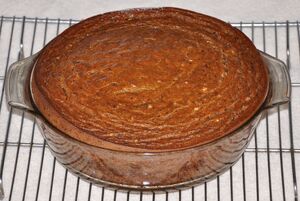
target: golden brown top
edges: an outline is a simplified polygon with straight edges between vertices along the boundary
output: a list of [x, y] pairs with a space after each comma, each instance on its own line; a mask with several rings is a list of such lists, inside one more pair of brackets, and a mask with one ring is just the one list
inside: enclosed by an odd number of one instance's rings
[[101, 146], [107, 142], [114, 147], [123, 147], [153, 150], [167, 150], [188, 147], [206, 143], [229, 133], [247, 121], [258, 110], [265, 98], [268, 88], [268, 79], [267, 72], [258, 52], [246, 36], [226, 23], [207, 16], [189, 11], [173, 8], [161, 8], [159, 9], [139, 9], [108, 13], [90, 18], [68, 29], [46, 46], [40, 55], [34, 70], [32, 88], [34, 101], [41, 112], [49, 122], [70, 136], [92, 144]]

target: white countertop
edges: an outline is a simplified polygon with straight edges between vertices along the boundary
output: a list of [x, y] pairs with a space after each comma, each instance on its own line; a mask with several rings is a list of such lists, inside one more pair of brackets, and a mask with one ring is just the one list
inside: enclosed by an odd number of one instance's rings
[[237, 22], [242, 21], [284, 21], [288, 20], [293, 21], [300, 19], [300, 1], [292, 0], [270, 0], [266, 1], [254, 0], [246, 0], [242, 1], [236, 0], [204, 0], [200, 1], [192, 0], [156, 0], [152, 1], [140, 0], [115, 0], [111, 1], [95, 0], [82, 1], [80, 0], [67, 1], [63, 0], [9, 0], [11, 1], [0, 0], [0, 15], [9, 16], [14, 16], [41, 17], [75, 19], [81, 19], [101, 13], [114, 10], [118, 10], [127, 8], [142, 7], [155, 7], [168, 6], [184, 8], [196, 11], [222, 19], [225, 21]]
[[[13, 16], [42, 17], [68, 19], [83, 19], [91, 16], [109, 11], [139, 7], [160, 7], [165, 6], [178, 7], [196, 11], [219, 18], [225, 21], [236, 22], [251, 22], [295, 21], [300, 20], [300, 1], [292, 0], [241, 0], [157, 0], [153, 1], [141, 0], [116, 0], [106, 1], [100, 0], [74, 1], [62, 0], [0, 0], [0, 16]], [[300, 83], [300, 73], [299, 69], [300, 63], [297, 26], [290, 29], [291, 60], [290, 69], [293, 83]], [[255, 200], [256, 193], [255, 184], [255, 163], [254, 152], [249, 151], [245, 157], [245, 171], [247, 200]], [[47, 148], [46, 150], [44, 166], [40, 192], [40, 200], [48, 200], [53, 158]], [[26, 200], [34, 200], [36, 195], [36, 185], [41, 149], [35, 147], [33, 154], [33, 161], [31, 167]], [[7, 53], [12, 24], [8, 22], [3, 23], [0, 44], [0, 76], [4, 76], [4, 69], [7, 59]], [[259, 158], [260, 200], [268, 200], [268, 177], [266, 153], [261, 151]], [[293, 110], [295, 141], [295, 148], [300, 149], [300, 138], [299, 134], [300, 128], [297, 123], [300, 118], [300, 87], [293, 87]], [[16, 177], [15, 192], [12, 200], [21, 200], [22, 190], [24, 183], [24, 167], [26, 167], [28, 150], [22, 146], [19, 168], [19, 172]], [[281, 200], [282, 195], [279, 171], [280, 163], [275, 151], [272, 156], [273, 199]], [[242, 200], [242, 171], [241, 160], [233, 168], [233, 176], [234, 200]], [[4, 189], [7, 196], [9, 194], [10, 184], [14, 162], [15, 153], [11, 147], [7, 154], [7, 160], [4, 170]], [[51, 200], [61, 200], [62, 188], [66, 170], [57, 164], [54, 180], [54, 188]], [[292, 200], [293, 192], [289, 152], [284, 152], [284, 164], [287, 200]], [[278, 148], [278, 130], [277, 113], [269, 115], [270, 147]], [[281, 121], [283, 140], [283, 148], [290, 148], [288, 112], [285, 108], [281, 113]], [[278, 56], [286, 62], [286, 27], [281, 26], [278, 30]], [[9, 63], [16, 61], [18, 54], [20, 40], [19, 36], [21, 28], [21, 22], [15, 28]], [[220, 179], [222, 200], [230, 200], [229, 170]], [[266, 31], [266, 51], [275, 56], [274, 27]], [[33, 23], [26, 26], [24, 43], [25, 55], [29, 55], [31, 46]], [[266, 124], [264, 119], [258, 129], [258, 147], [266, 147]], [[20, 120], [19, 116], [13, 116], [10, 141], [16, 141], [19, 134]], [[69, 174], [66, 193], [66, 200], [73, 200], [76, 178]], [[44, 26], [41, 22], [38, 27], [36, 37], [34, 53], [42, 47], [44, 34]], [[4, 138], [8, 112], [5, 107], [0, 114], [0, 138]], [[33, 121], [25, 119], [23, 141], [29, 142]], [[216, 179], [208, 183], [208, 200], [214, 200], [216, 193]], [[79, 201], [87, 196], [88, 184], [81, 181], [79, 191]], [[255, 42], [258, 48], [262, 50], [262, 29], [256, 29]], [[202, 200], [204, 189], [203, 185], [195, 188], [195, 200]], [[92, 188], [92, 200], [100, 200], [101, 189]], [[191, 200], [191, 189], [182, 192], [182, 201]], [[55, 36], [56, 26], [49, 27], [47, 41]], [[113, 200], [114, 192], [106, 190], [104, 200]], [[116, 200], [126, 200], [126, 193], [119, 193]], [[177, 193], [169, 193], [169, 200], [178, 200]], [[37, 141], [42, 144], [43, 140], [40, 134], [36, 134]], [[165, 195], [156, 195], [156, 200], [165, 200]], [[139, 200], [139, 195], [131, 195], [130, 200]], [[296, 165], [300, 165], [300, 155], [296, 154]], [[144, 200], [152, 200], [152, 196], [143, 196]], [[250, 28], [243, 30], [250, 36]], [[249, 147], [254, 148], [253, 139]], [[61, 30], [67, 27], [62, 25]], [[0, 146], [0, 157], [2, 149]]]

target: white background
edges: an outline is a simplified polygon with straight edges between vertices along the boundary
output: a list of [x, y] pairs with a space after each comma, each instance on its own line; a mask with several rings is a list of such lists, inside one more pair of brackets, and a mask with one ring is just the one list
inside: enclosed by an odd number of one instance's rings
[[65, 18], [82, 19], [94, 15], [108, 11], [137, 7], [148, 7], [169, 6], [185, 8], [200, 12], [220, 18], [226, 21], [236, 22], [243, 21], [273, 21], [298, 20], [300, 16], [300, 1], [294, 0], [267, 0], [246, 0], [242, 1], [236, 0], [197, 0], [158, 0], [152, 1], [148, 0], [112, 0], [108, 1], [98, 0], [75, 0], [71, 1], [65, 0], [0, 0], [0, 15], [17, 16], [21, 16], [25, 15], [29, 17], [36, 17]]
[[[12, 16], [43, 17], [69, 19], [81, 19], [109, 11], [138, 7], [152, 7], [169, 6], [189, 9], [219, 18], [225, 21], [236, 22], [254, 22], [293, 21], [300, 20], [300, 1], [292, 0], [267, 0], [247, 0], [243, 1], [231, 0], [212, 0], [208, 1], [180, 0], [149, 1], [145, 0], [113, 0], [109, 1], [93, 0], [76, 0], [72, 1], [50, 0], [0, 0], [0, 16]], [[290, 69], [293, 83], [300, 83], [300, 70], [299, 38], [296, 26], [290, 29], [291, 62]], [[254, 152], [248, 152], [245, 156], [245, 166], [246, 194], [247, 200], [256, 200], [256, 193], [255, 157]], [[38, 170], [40, 163], [41, 149], [35, 148], [33, 153], [27, 191], [26, 200], [34, 200], [36, 195]], [[273, 200], [283, 201], [282, 195], [279, 157], [279, 153], [271, 153], [272, 184]], [[21, 200], [24, 182], [24, 169], [27, 163], [28, 149], [22, 147], [20, 154], [14, 191], [12, 200]], [[46, 148], [43, 172], [40, 188], [39, 200], [48, 200], [53, 158]], [[300, 123], [300, 88], [294, 86], [292, 108], [295, 147], [300, 150]], [[267, 162], [266, 153], [262, 152], [258, 158], [259, 170], [260, 200], [269, 200]], [[4, 74], [11, 28], [10, 21], [3, 24], [0, 40], [0, 77]], [[4, 188], [7, 201], [9, 193], [14, 165], [16, 147], [8, 147], [7, 158], [4, 169]], [[285, 189], [287, 200], [293, 200], [293, 189], [290, 152], [284, 152]], [[241, 159], [233, 168], [233, 194], [234, 200], [243, 200]], [[66, 170], [57, 164], [55, 173], [52, 200], [61, 200], [63, 181]], [[278, 149], [278, 132], [277, 113], [269, 115], [270, 147]], [[290, 148], [288, 110], [281, 110], [281, 127], [283, 139], [283, 148]], [[286, 29], [283, 25], [278, 31], [278, 57], [286, 62]], [[20, 40], [21, 22], [16, 24], [9, 64], [17, 60]], [[229, 172], [228, 171], [220, 177], [221, 201], [230, 200]], [[16, 142], [19, 135], [21, 116], [13, 115], [9, 141]], [[275, 57], [274, 28], [266, 28], [266, 51]], [[76, 178], [69, 174], [66, 190], [66, 200], [74, 200], [76, 182]], [[258, 130], [258, 148], [266, 148], [266, 123], [264, 119], [260, 124]], [[7, 108], [2, 108], [0, 115], [0, 141], [3, 141], [5, 135], [8, 113]], [[26, 25], [24, 44], [26, 57], [30, 52], [33, 23]], [[34, 53], [42, 48], [44, 34], [44, 24], [39, 24], [37, 32]], [[29, 142], [32, 125], [32, 120], [25, 119], [22, 142]], [[208, 200], [216, 200], [217, 181], [214, 180], [208, 183]], [[88, 189], [88, 183], [80, 182], [78, 200], [86, 200]], [[255, 34], [255, 44], [257, 48], [263, 50], [262, 29], [257, 27]], [[195, 188], [195, 200], [204, 200], [204, 185]], [[49, 25], [48, 29], [47, 42], [56, 35], [56, 25]], [[93, 188], [92, 193], [92, 200], [101, 200], [101, 189]], [[296, 162], [298, 183], [300, 186], [300, 151], [296, 156]], [[191, 189], [182, 192], [183, 201], [191, 200]], [[113, 201], [114, 192], [107, 190], [105, 194], [105, 200]], [[178, 193], [169, 193], [169, 201], [178, 200]], [[118, 193], [117, 200], [126, 200], [126, 193]], [[36, 133], [35, 142], [43, 143], [41, 135]], [[165, 195], [156, 195], [156, 201], [165, 200]], [[243, 30], [251, 38], [251, 27]], [[130, 200], [139, 200], [139, 195], [131, 195]], [[152, 196], [144, 196], [144, 200], [152, 200]], [[249, 147], [252, 151], [254, 147], [253, 139]], [[0, 81], [0, 89], [4, 83]], [[61, 29], [67, 27], [62, 25]]]

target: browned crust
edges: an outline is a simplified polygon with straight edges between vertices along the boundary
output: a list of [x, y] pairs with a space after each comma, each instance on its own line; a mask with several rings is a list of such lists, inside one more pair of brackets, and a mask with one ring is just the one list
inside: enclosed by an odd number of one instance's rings
[[100, 139], [92, 135], [82, 135], [82, 130], [78, 128], [63, 118], [61, 116], [56, 110], [52, 109], [52, 107], [43, 95], [42, 95], [37, 86], [35, 79], [31, 79], [31, 90], [33, 93], [33, 99], [34, 103], [38, 106], [39, 111], [42, 111], [42, 116], [47, 117], [46, 120], [48, 121], [57, 128], [61, 131], [62, 131], [69, 136], [82, 142], [95, 146], [107, 149], [117, 150], [124, 151], [140, 152], [147, 151], [146, 149], [130, 148], [129, 147], [111, 143]]
[[[184, 17], [202, 20], [206, 20], [206, 23], [212, 23], [212, 26], [219, 25], [227, 32], [235, 33], [237, 38], [243, 42], [243, 47], [248, 50], [242, 54], [250, 53], [250, 57], [247, 62], [252, 62], [256, 67], [259, 66], [261, 75], [257, 81], [260, 85], [260, 90], [256, 101], [256, 105], [252, 106], [250, 111], [241, 115], [226, 131], [227, 132], [216, 133], [216, 135], [202, 135], [186, 143], [176, 143], [165, 146], [139, 144], [139, 141], [135, 144], [126, 142], [125, 144], [120, 143], [119, 141], [116, 143], [112, 140], [101, 136], [101, 134], [96, 134], [87, 130], [77, 126], [63, 117], [61, 111], [53, 105], [54, 102], [47, 97], [43, 83], [43, 79], [48, 75], [42, 74], [38, 74], [39, 71], [35, 70], [42, 68], [43, 60], [52, 59], [46, 57], [54, 51], [55, 51], [55, 44], [59, 41], [63, 40], [63, 37], [74, 34], [78, 32], [82, 23], [80, 23], [67, 30], [62, 34], [47, 45], [43, 50], [33, 72], [32, 81], [32, 92], [34, 101], [39, 110], [50, 123], [63, 132], [72, 137], [83, 142], [96, 146], [104, 148], [127, 151], [163, 151], [179, 149], [196, 146], [210, 142], [222, 137], [230, 133], [238, 128], [253, 116], [261, 106], [265, 98], [268, 91], [268, 79], [267, 70], [262, 61], [258, 52], [248, 38], [238, 30], [219, 20], [200, 14], [176, 8], [162, 8], [146, 10], [140, 9], [107, 13], [87, 19], [84, 27], [88, 29], [90, 26], [94, 26], [87, 22], [99, 21], [104, 27], [112, 21], [121, 21], [131, 15], [147, 15], [150, 13], [154, 13], [177, 14], [184, 18]], [[123, 87], [122, 91], [131, 90]], [[55, 99], [55, 95], [51, 95]]]

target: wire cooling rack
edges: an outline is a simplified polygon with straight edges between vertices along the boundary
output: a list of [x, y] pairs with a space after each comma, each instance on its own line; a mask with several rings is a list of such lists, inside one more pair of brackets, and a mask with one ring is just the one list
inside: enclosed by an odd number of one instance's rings
[[0, 16], [0, 23], [0, 147], [0, 156], [2, 155], [0, 170], [0, 175], [5, 195], [4, 200], [50, 200], [81, 200], [110, 200], [129, 201], [172, 200], [196, 201], [225, 200], [276, 200], [280, 201], [293, 200], [297, 201], [299, 190], [296, 183], [300, 180], [300, 100], [300, 31], [298, 22], [249, 22], [231, 23], [236, 27], [243, 31], [255, 44], [257, 48], [279, 58], [286, 63], [291, 75], [292, 85], [292, 99], [291, 103], [269, 110], [257, 129], [251, 143], [242, 157], [230, 170], [210, 182], [181, 191], [158, 193], [141, 192], [137, 193], [112, 190], [90, 184], [73, 175], [60, 165], [50, 153], [31, 115], [18, 110], [8, 108], [5, 101], [4, 86], [5, 75], [9, 65], [24, 56], [26, 57], [38, 51], [50, 40], [66, 28], [79, 21], [74, 20], [38, 18], [14, 17]]

